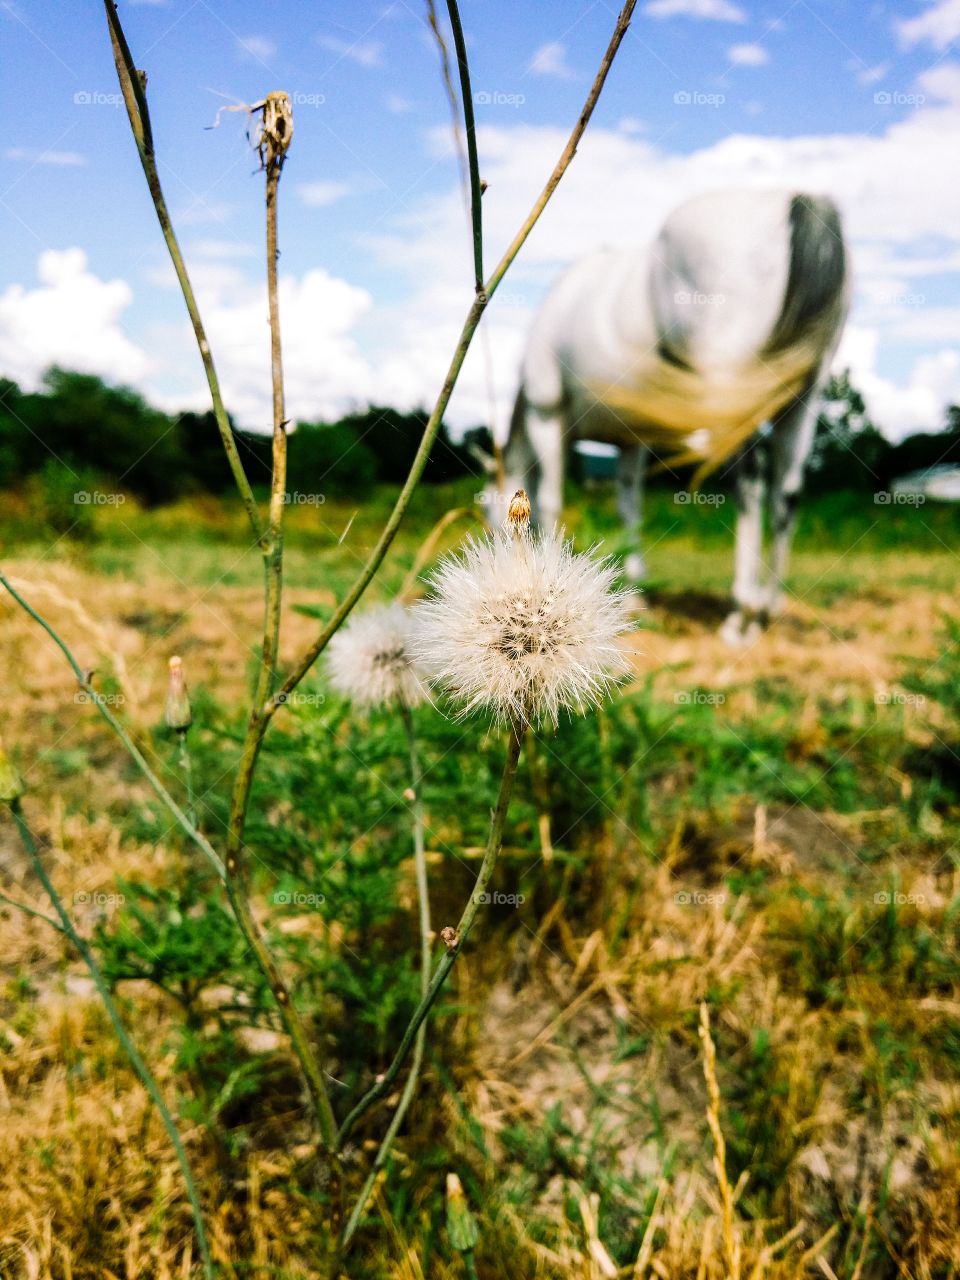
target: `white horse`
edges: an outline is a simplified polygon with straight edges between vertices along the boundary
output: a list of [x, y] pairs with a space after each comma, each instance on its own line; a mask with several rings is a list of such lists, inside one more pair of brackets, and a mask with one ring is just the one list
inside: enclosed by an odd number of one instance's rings
[[[671, 463], [699, 461], [693, 484], [728, 460], [735, 469], [738, 512], [732, 610], [722, 632], [733, 643], [751, 639], [779, 609], [804, 469], [815, 432], [819, 392], [838, 342], [847, 307], [846, 255], [839, 215], [830, 200], [788, 190], [738, 190], [697, 196], [673, 211], [648, 249], [598, 252], [573, 265], [556, 283], [531, 327], [505, 457], [507, 493], [522, 485], [531, 493], [535, 517], [550, 527], [561, 515], [565, 451], [577, 439], [619, 445], [618, 508], [630, 532], [639, 540], [643, 484], [649, 451], [656, 447]], [[763, 571], [763, 523], [768, 476], [772, 551], [769, 576]], [[646, 572], [638, 550], [627, 557], [626, 575], [639, 582]]]

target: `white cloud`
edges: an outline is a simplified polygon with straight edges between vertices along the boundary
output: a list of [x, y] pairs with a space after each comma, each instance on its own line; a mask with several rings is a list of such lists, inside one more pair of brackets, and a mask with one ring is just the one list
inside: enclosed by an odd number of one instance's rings
[[939, 0], [916, 17], [909, 19], [900, 19], [895, 22], [895, 28], [901, 43], [907, 47], [911, 47], [919, 43], [928, 43], [938, 50], [943, 50], [960, 36], [960, 0]]
[[696, 19], [724, 21], [741, 23], [746, 21], [747, 15], [743, 9], [729, 0], [652, 0], [644, 8], [644, 13], [653, 18], [666, 18], [676, 16], [688, 16]]
[[259, 35], [253, 35], [245, 37], [237, 37], [237, 43], [241, 54], [251, 59], [261, 62], [268, 62], [275, 56], [277, 49], [276, 43], [266, 37]]
[[330, 205], [350, 194], [352, 189], [349, 184], [337, 181], [317, 181], [298, 185], [297, 193], [304, 204], [313, 207], [322, 207]]
[[852, 381], [862, 392], [868, 411], [875, 417], [882, 412], [881, 424], [889, 439], [898, 440], [919, 430], [932, 431], [944, 426], [946, 404], [960, 402], [960, 353], [954, 348], [944, 348], [919, 357], [914, 361], [906, 383], [897, 384], [878, 370], [883, 363], [881, 337], [877, 329], [850, 324], [845, 331], [835, 364], [836, 369], [850, 367]]
[[[337, 415], [349, 404], [366, 400], [366, 389], [373, 384], [372, 372], [351, 331], [372, 305], [370, 294], [317, 268], [300, 277], [280, 276], [279, 286], [287, 407], [291, 419], [307, 419]], [[221, 262], [200, 264], [193, 272], [193, 280], [228, 407], [243, 427], [266, 429], [270, 423], [270, 373], [268, 308], [264, 286], [250, 283], [236, 267]], [[157, 397], [169, 408], [206, 407], [209, 401], [188, 323], [184, 321], [161, 335], [165, 363], [153, 382], [164, 389]], [[189, 384], [178, 381], [184, 369], [197, 374]]]
[[334, 36], [319, 35], [317, 39], [318, 44], [328, 51], [337, 55], [339, 59], [348, 59], [363, 67], [370, 68], [382, 65], [382, 42], [361, 40], [353, 41], [346, 41]]
[[0, 371], [29, 388], [36, 388], [45, 369], [55, 363], [74, 370], [101, 375], [115, 382], [141, 383], [152, 367], [147, 354], [124, 334], [120, 323], [134, 296], [128, 284], [120, 278], [104, 282], [88, 270], [86, 254], [77, 247], [61, 251], [47, 250], [39, 256], [37, 270], [40, 286], [32, 289], [18, 283], [9, 285], [0, 297]]
[[760, 66], [769, 62], [769, 55], [767, 51], [760, 45], [753, 43], [743, 43], [732, 46], [728, 49], [728, 60], [735, 65], [750, 66]]
[[567, 51], [566, 46], [559, 42], [550, 42], [543, 45], [535, 51], [528, 65], [528, 71], [534, 74], [554, 77], [561, 79], [571, 79], [575, 77], [575, 73], [567, 62]]
[[4, 158], [11, 161], [28, 161], [32, 163], [62, 167], [78, 167], [87, 164], [87, 157], [79, 152], [63, 150], [52, 150], [38, 151], [20, 147], [11, 147], [4, 150]]
[[934, 100], [953, 105], [960, 105], [960, 63], [952, 62], [942, 62], [919, 75], [918, 85]]

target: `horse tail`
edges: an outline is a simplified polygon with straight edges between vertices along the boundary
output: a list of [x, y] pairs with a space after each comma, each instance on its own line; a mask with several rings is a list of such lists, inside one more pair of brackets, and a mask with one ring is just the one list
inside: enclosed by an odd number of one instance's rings
[[796, 345], [805, 345], [819, 335], [832, 333], [845, 305], [847, 262], [840, 215], [832, 201], [825, 197], [797, 193], [791, 198], [789, 214], [791, 244], [788, 274], [781, 311], [761, 355], [774, 355]]

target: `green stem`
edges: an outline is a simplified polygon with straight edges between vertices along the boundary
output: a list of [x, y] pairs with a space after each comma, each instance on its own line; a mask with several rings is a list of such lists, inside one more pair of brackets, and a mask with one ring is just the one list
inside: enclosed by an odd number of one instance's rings
[[361, 597], [376, 573], [395, 537], [427, 461], [468, 350], [487, 305], [539, 218], [573, 158], [595, 107], [617, 51], [629, 26], [637, 0], [626, 0], [584, 106], [558, 162], [520, 229], [469, 310], [443, 385], [427, 424], [408, 477], [374, 548], [354, 582], [327, 624], [265, 706], [265, 719], [269, 720], [302, 680]]
[[[422, 794], [422, 774], [411, 712], [405, 704], [401, 704], [401, 713], [408, 739], [411, 785], [414, 797], [411, 806], [413, 824], [415, 871], [419, 914], [421, 999], [426, 999], [430, 985], [431, 957], [431, 917], [426, 859]], [[426, 1024], [424, 1020], [416, 1033], [410, 1071], [401, 1097], [373, 1164], [341, 1236], [340, 1249], [345, 1249], [355, 1234], [379, 1173], [386, 1164], [392, 1147], [416, 1091], [424, 1053]]]
[[28, 615], [34, 619], [51, 638], [65, 656], [81, 688], [120, 740], [158, 797], [166, 806], [185, 833], [198, 845], [221, 879], [226, 875], [223, 863], [212, 846], [186, 815], [154, 772], [99, 692], [93, 686], [67, 645], [51, 625], [26, 600], [13, 586], [7, 577], [0, 571], [0, 582]]
[[474, 255], [475, 287], [478, 292], [483, 291], [483, 261], [482, 196], [471, 85], [465, 40], [456, 0], [446, 0], [457, 58], [460, 81], [470, 180], [471, 210]]
[[59, 923], [51, 917], [5, 894], [0, 891], [0, 901], [14, 908], [27, 915], [41, 920], [62, 934], [64, 931]]
[[198, 822], [193, 789], [192, 764], [188, 741], [187, 730], [179, 730], [178, 735], [178, 756], [179, 766], [184, 780], [187, 802], [187, 817], [194, 828], [198, 828]]
[[471, 930], [496, 866], [502, 846], [504, 824], [515, 777], [522, 743], [523, 726], [515, 721], [510, 727], [508, 747], [496, 805], [492, 815], [485, 853], [469, 900], [462, 914], [456, 930], [456, 942], [440, 959], [429, 986], [408, 1024], [395, 1055], [387, 1070], [359, 1101], [347, 1116], [340, 1128], [337, 1138], [338, 1150], [342, 1147], [360, 1117], [388, 1091], [399, 1072], [417, 1033], [430, 1011]]
[[149, 191], [189, 315], [209, 388], [214, 415], [229, 465], [242, 500], [253, 532], [259, 542], [262, 537], [261, 520], [254, 496], [237, 449], [236, 441], [223, 401], [217, 372], [195, 296], [159, 179], [145, 88], [146, 76], [136, 68], [121, 25], [114, 0], [104, 0], [114, 59], [124, 101]]
[[198, 1247], [202, 1256], [204, 1273], [208, 1280], [213, 1280], [214, 1268], [208, 1245], [198, 1194], [186, 1153], [179, 1132], [152, 1073], [127, 1032], [106, 982], [90, 949], [78, 933], [45, 869], [31, 831], [23, 814], [19, 798], [9, 804], [23, 847], [61, 922], [59, 926], [82, 958], [89, 971], [119, 1040], [133, 1067], [158, 1111], [169, 1136], [179, 1164], [192, 1211]]
[[271, 350], [273, 421], [273, 463], [268, 528], [263, 544], [265, 591], [263, 635], [260, 663], [240, 763], [234, 782], [227, 836], [226, 883], [233, 911], [277, 1002], [284, 1025], [302, 1069], [317, 1119], [325, 1151], [332, 1155], [336, 1123], [320, 1066], [276, 962], [250, 908], [243, 832], [255, 768], [265, 730], [262, 709], [271, 692], [275, 677], [282, 604], [283, 521], [286, 480], [286, 421], [277, 273], [278, 249], [278, 189], [286, 147], [276, 148], [268, 137], [265, 162], [266, 258]]

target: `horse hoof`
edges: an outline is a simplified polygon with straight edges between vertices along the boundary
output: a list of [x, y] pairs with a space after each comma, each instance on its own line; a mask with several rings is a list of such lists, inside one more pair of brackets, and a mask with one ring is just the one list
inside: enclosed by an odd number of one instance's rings
[[719, 632], [721, 638], [729, 647], [745, 649], [751, 646], [759, 639], [763, 632], [763, 628], [759, 620], [755, 617], [751, 618], [738, 610], [728, 615]]

